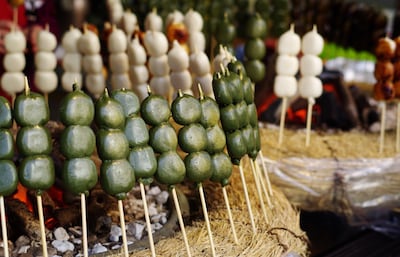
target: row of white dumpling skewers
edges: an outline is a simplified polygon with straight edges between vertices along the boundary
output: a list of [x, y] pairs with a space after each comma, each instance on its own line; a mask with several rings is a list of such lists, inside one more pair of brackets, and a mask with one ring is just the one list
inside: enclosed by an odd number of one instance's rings
[[[276, 69], [277, 75], [274, 82], [274, 93], [282, 99], [280, 125], [278, 144], [280, 145], [283, 140], [283, 131], [287, 106], [287, 99], [298, 95], [308, 100], [306, 128], [306, 146], [309, 146], [310, 142], [311, 121], [312, 115], [312, 108], [315, 103], [315, 98], [320, 97], [323, 91], [322, 81], [317, 76], [321, 74], [323, 67], [322, 61], [318, 56], [322, 52], [324, 45], [324, 38], [318, 33], [315, 24], [312, 30], [306, 33], [302, 38], [294, 32], [294, 26], [291, 24], [291, 28], [280, 36], [277, 47], [278, 57], [276, 63]], [[300, 68], [301, 77], [298, 82], [295, 77]], [[302, 55], [299, 62], [298, 56], [301, 51]]]

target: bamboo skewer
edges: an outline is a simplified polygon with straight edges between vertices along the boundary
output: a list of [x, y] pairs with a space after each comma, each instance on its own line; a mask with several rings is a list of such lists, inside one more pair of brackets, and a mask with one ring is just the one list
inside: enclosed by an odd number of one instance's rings
[[199, 182], [198, 187], [203, 213], [205, 220], [206, 223], [209, 240], [210, 245], [211, 249], [212, 255], [214, 257], [216, 256], [214, 243], [211, 229], [210, 222], [208, 217], [208, 213], [205, 199], [203, 187], [201, 182], [200, 184]]
[[86, 201], [85, 194], [83, 193], [81, 193], [81, 206], [82, 224], [82, 241], [83, 253], [84, 257], [88, 257], [88, 240], [87, 225], [86, 206]]
[[309, 99], [308, 102], [307, 114], [306, 127], [306, 139], [305, 146], [308, 147], [309, 147], [310, 143], [311, 125], [312, 115], [312, 108], [314, 104], [314, 101]]
[[272, 207], [272, 204], [269, 193], [267, 190], [266, 186], [264, 182], [263, 177], [261, 173], [260, 169], [255, 160], [251, 160], [252, 164], [252, 165], [255, 169], [255, 174], [257, 175], [260, 182], [261, 183], [261, 187], [266, 198], [267, 202], [270, 207]]
[[190, 247], [189, 246], [187, 237], [185, 229], [181, 211], [175, 187], [171, 187], [173, 188], [171, 189], [174, 202], [175, 208], [176, 209], [179, 223], [182, 234], [186, 249], [188, 257], [191, 257]]
[[252, 211], [251, 204], [248, 193], [247, 186], [243, 170], [241, 163], [239, 165], [239, 170], [241, 179], [244, 192], [246, 203], [248, 211], [251, 224], [253, 232], [253, 234], [256, 234], [257, 232], [254, 220], [253, 212]]
[[46, 236], [44, 220], [43, 209], [42, 203], [42, 199], [41, 195], [37, 195], [38, 214], [39, 218], [40, 228], [41, 237], [42, 249], [43, 257], [48, 257], [47, 246]]
[[398, 102], [397, 105], [397, 117], [396, 124], [397, 122], [396, 127], [396, 152], [399, 152], [400, 150], [400, 102]]
[[118, 200], [118, 205], [120, 217], [120, 223], [122, 235], [123, 248], [124, 254], [125, 257], [128, 257], [129, 255], [128, 249], [127, 240], [126, 230], [124, 213], [123, 204], [122, 200]]
[[262, 151], [260, 150], [258, 154], [259, 154], [259, 159], [261, 159], [261, 163], [263, 170], [265, 178], [267, 182], [268, 191], [271, 197], [273, 196], [273, 193], [271, 184], [268, 173], [268, 170], [265, 165], [264, 158]]
[[141, 195], [143, 203], [144, 210], [146, 223], [148, 234], [150, 248], [152, 255], [152, 257], [154, 257], [156, 256], [155, 249], [152, 232], [151, 224], [149, 214], [146, 197], [144, 185], [141, 181], [139, 184], [140, 185]]
[[286, 115], [287, 97], [283, 97], [282, 100], [281, 110], [280, 121], [279, 133], [278, 144], [280, 146], [282, 144], [284, 135], [285, 119]]
[[381, 113], [381, 122], [380, 131], [379, 148], [379, 153], [381, 154], [383, 153], [384, 145], [385, 132], [386, 122], [386, 103], [382, 101], [381, 103], [380, 101]]
[[261, 190], [260, 185], [259, 177], [258, 176], [255, 169], [254, 164], [252, 161], [250, 161], [251, 165], [251, 167], [254, 179], [256, 186], [256, 188], [259, 200], [260, 200], [260, 204], [264, 218], [265, 223], [267, 224], [269, 223], [267, 214], [265, 206], [264, 201]]
[[7, 230], [5, 214], [5, 210], [4, 197], [2, 196], [0, 196], [0, 209], [2, 233], [3, 239], [3, 243], [4, 257], [9, 257], [8, 241]]
[[224, 187], [223, 185], [222, 190], [224, 199], [227, 211], [230, 224], [232, 231], [233, 236], [235, 244], [239, 244], [234, 224], [231, 210], [227, 193], [225, 185]]

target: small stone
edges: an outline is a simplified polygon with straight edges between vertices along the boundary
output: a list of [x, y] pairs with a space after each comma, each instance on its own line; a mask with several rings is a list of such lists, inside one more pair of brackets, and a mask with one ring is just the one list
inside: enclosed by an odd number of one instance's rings
[[24, 246], [20, 246], [17, 253], [19, 254], [26, 253], [27, 253], [30, 248], [30, 245], [22, 245]]
[[59, 227], [55, 229], [53, 233], [56, 240], [62, 241], [66, 241], [69, 240], [70, 237], [66, 230], [62, 227]]
[[53, 256], [57, 255], [57, 249], [56, 249], [52, 247], [48, 247], [47, 249], [48, 253], [48, 256]]
[[154, 216], [158, 214], [158, 211], [156, 207], [155, 203], [150, 203], [150, 205], [148, 207], [148, 212], [150, 217]]
[[158, 222], [153, 224], [152, 223], [152, 227], [155, 229], [153, 230], [160, 230], [163, 226], [159, 223]]
[[156, 196], [161, 193], [161, 189], [157, 186], [153, 186], [155, 187], [151, 187], [147, 192], [147, 195], [154, 196]]
[[30, 238], [24, 235], [23, 235], [19, 237], [18, 238], [15, 242], [15, 245], [17, 248], [23, 246], [29, 245], [31, 240], [29, 239]]
[[76, 237], [80, 237], [82, 236], [82, 232], [81, 227], [77, 226], [73, 227], [68, 228], [68, 231], [74, 235]]
[[156, 196], [156, 200], [158, 204], [164, 204], [168, 201], [169, 195], [170, 194], [166, 191], [163, 191]]
[[118, 242], [121, 235], [122, 235], [122, 231], [120, 227], [116, 225], [112, 225], [111, 228], [109, 238], [110, 241], [114, 242]]
[[121, 245], [117, 244], [113, 246], [112, 245], [111, 250], [113, 250], [120, 249], [121, 247]]
[[94, 245], [91, 251], [91, 254], [96, 254], [106, 252], [109, 250], [101, 244], [99, 243], [98, 243]]
[[166, 224], [168, 220], [166, 216], [167, 215], [162, 215], [160, 219], [160, 223], [164, 225], [165, 224]]
[[73, 240], [72, 238], [72, 243], [76, 244], [77, 245], [81, 245], [82, 243], [82, 239], [78, 238], [74, 238]]
[[161, 216], [162, 218], [161, 214], [156, 214], [158, 215], [151, 216], [151, 222], [154, 223], [160, 222]]
[[135, 238], [138, 240], [140, 240], [142, 237], [145, 226], [142, 224], [138, 223], [134, 223], [135, 225]]
[[69, 250], [72, 251], [73, 251], [75, 247], [74, 244], [68, 241], [55, 240], [51, 242], [52, 246], [56, 248], [58, 252], [64, 253]]

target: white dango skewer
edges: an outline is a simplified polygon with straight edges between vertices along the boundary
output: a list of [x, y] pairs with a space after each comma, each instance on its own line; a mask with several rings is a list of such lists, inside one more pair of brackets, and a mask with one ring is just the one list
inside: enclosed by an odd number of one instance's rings
[[62, 66], [64, 70], [61, 79], [61, 85], [65, 91], [70, 92], [74, 89], [72, 87], [75, 81], [77, 85], [82, 85], [82, 76], [81, 72], [82, 60], [82, 56], [79, 52], [78, 47], [78, 41], [82, 34], [80, 30], [72, 26], [65, 32], [61, 40], [61, 44], [65, 52], [62, 62]]
[[149, 77], [149, 73], [148, 69], [146, 65], [147, 59], [147, 54], [145, 49], [140, 43], [138, 37], [135, 37], [128, 45], [127, 53], [130, 67], [129, 68], [129, 76], [132, 84], [132, 88], [141, 102], [148, 94], [147, 89]]
[[323, 91], [323, 86], [321, 80], [317, 77], [322, 71], [323, 67], [322, 61], [318, 61], [319, 57], [317, 56], [322, 52], [324, 45], [324, 41], [321, 35], [318, 34], [316, 26], [314, 25], [313, 29], [305, 34], [302, 39], [302, 51], [304, 55], [300, 62], [300, 71], [302, 76], [299, 81], [299, 92], [300, 96], [308, 100], [307, 116], [306, 127], [306, 140], [305, 144], [307, 148], [310, 144], [311, 120], [312, 114], [312, 108], [315, 102], [315, 98], [320, 97]]
[[25, 67], [26, 63], [24, 52], [26, 48], [26, 39], [23, 33], [14, 26], [13, 26], [10, 32], [5, 35], [4, 40], [4, 46], [6, 50], [6, 53], [3, 60], [3, 64], [5, 71], [1, 78], [1, 85], [3, 90], [9, 94], [14, 101], [16, 94], [24, 90], [25, 80], [23, 72], [22, 72]]
[[108, 15], [111, 23], [114, 24], [118, 24], [120, 23], [124, 13], [123, 8], [121, 1], [122, 0], [107, 0]]
[[48, 100], [48, 94], [54, 91], [57, 87], [58, 83], [58, 78], [55, 69], [57, 65], [57, 60], [54, 51], [57, 45], [57, 40], [54, 34], [49, 31], [48, 24], [45, 29], [40, 31], [38, 35], [37, 41], [38, 51], [35, 55], [34, 59], [36, 70], [34, 76], [34, 81], [36, 86], [44, 95], [47, 102]]
[[212, 82], [211, 67], [209, 59], [205, 52], [196, 50], [196, 51], [190, 54], [189, 59], [189, 69], [192, 73], [193, 79], [192, 89], [195, 95], [199, 96], [198, 86], [194, 85], [200, 85], [202, 89], [203, 94], [212, 98], [214, 97], [212, 86]]
[[127, 36], [128, 42], [129, 42], [133, 34], [137, 27], [138, 23], [137, 16], [129, 9], [125, 11], [124, 12], [121, 21], [121, 28], [123, 29]]
[[129, 64], [128, 55], [126, 54], [127, 46], [127, 42], [125, 33], [114, 25], [113, 24], [112, 31], [108, 37], [107, 44], [108, 50], [110, 54], [109, 57], [109, 64], [111, 72], [111, 85], [113, 89], [119, 89], [123, 88], [127, 89], [131, 89], [132, 85], [129, 76]]
[[190, 73], [188, 69], [189, 67], [189, 57], [187, 53], [179, 43], [174, 39], [172, 49], [168, 53], [168, 64], [171, 70], [170, 77], [172, 86], [174, 87], [176, 94], [180, 90], [185, 94], [194, 95], [191, 89], [192, 83], [192, 78]]
[[278, 53], [279, 55], [276, 62], [276, 69], [277, 75], [274, 81], [274, 92], [278, 97], [282, 98], [279, 135], [278, 141], [278, 145], [281, 145], [283, 141], [285, 120], [287, 105], [288, 98], [293, 97], [297, 92], [297, 81], [295, 77], [298, 71], [299, 67], [299, 62], [297, 56], [300, 51], [301, 47], [301, 40], [298, 34], [294, 33], [294, 27], [295, 26], [291, 25], [290, 29], [281, 35], [278, 41]]
[[[157, 31], [153, 30], [149, 30], [145, 32], [143, 43], [147, 52], [150, 56], [149, 61], [149, 69], [152, 76], [149, 83], [151, 90], [155, 93], [163, 96], [167, 99], [171, 100], [172, 97], [171, 93], [173, 88], [171, 84], [169, 71], [170, 71], [168, 64], [168, 58], [165, 58], [168, 51], [168, 41], [164, 33]], [[162, 69], [165, 73], [164, 74], [158, 73], [157, 75], [152, 73], [152, 71], [161, 71]], [[162, 67], [154, 67], [158, 65]]]
[[[189, 32], [189, 37], [188, 42], [190, 53], [192, 53], [196, 51], [205, 51], [206, 43], [205, 37], [202, 31], [203, 29], [203, 25], [204, 23], [203, 18], [200, 13], [192, 9], [189, 9], [187, 13], [185, 15], [183, 21], [186, 27]], [[196, 85], [195, 84], [193, 88], [197, 88], [197, 83]]]
[[144, 25], [145, 31], [157, 31], [161, 32], [163, 29], [163, 21], [160, 15], [158, 15], [157, 10], [155, 7], [152, 11], [147, 14], [145, 18]]
[[105, 86], [105, 80], [104, 76], [102, 72], [103, 68], [103, 63], [102, 59], [100, 55], [100, 42], [98, 36], [92, 31], [91, 31], [84, 26], [84, 31], [80, 37], [78, 41], [78, 47], [79, 51], [83, 54], [82, 61], [82, 67], [86, 74], [85, 77], [85, 85], [89, 93], [91, 93], [96, 99], [104, 92]]

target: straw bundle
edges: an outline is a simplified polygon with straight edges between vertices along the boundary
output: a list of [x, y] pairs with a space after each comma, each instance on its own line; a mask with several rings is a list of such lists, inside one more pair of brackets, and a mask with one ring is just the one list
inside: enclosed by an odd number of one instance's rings
[[[214, 240], [216, 252], [218, 256], [256, 256], [270, 257], [281, 256], [286, 253], [294, 252], [302, 256], [306, 256], [308, 252], [308, 241], [305, 233], [301, 230], [299, 222], [299, 211], [293, 207], [279, 189], [273, 188], [272, 207], [268, 208], [269, 223], [265, 224], [259, 203], [249, 162], [245, 160], [244, 167], [251, 201], [258, 232], [255, 236], [252, 231], [240, 180], [239, 171], [235, 169], [231, 179], [231, 184], [227, 189], [229, 196], [239, 242], [238, 246], [234, 243], [226, 211], [220, 186], [210, 182], [205, 183], [204, 186]], [[206, 227], [203, 220], [195, 220], [191, 225], [186, 227], [186, 231], [191, 249], [192, 256], [211, 256]], [[186, 254], [181, 233], [178, 231], [174, 237], [159, 241], [156, 245], [156, 251], [158, 256], [186, 256]], [[149, 250], [133, 252], [131, 256], [149, 256]]]

